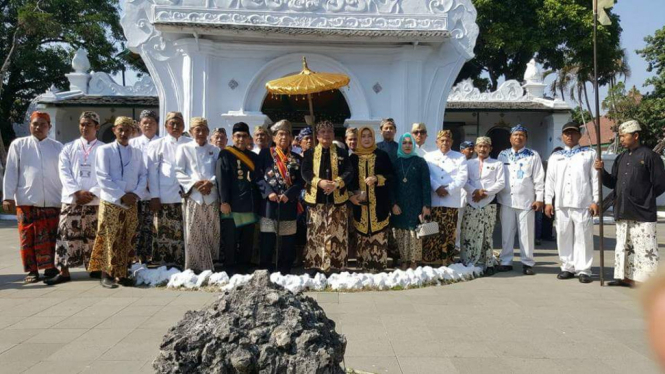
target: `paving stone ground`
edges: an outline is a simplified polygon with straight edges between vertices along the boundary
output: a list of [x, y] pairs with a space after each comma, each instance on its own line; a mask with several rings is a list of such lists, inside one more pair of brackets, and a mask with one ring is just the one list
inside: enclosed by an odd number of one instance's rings
[[[536, 251], [537, 276], [522, 276], [520, 265], [513, 272], [451, 285], [401, 291], [352, 293], [312, 293], [348, 340], [346, 366], [377, 373], [658, 373], [645, 336], [645, 325], [635, 290], [600, 287], [598, 280], [586, 286], [575, 280], [559, 281], [555, 244], [545, 241]], [[20, 282], [24, 276], [18, 252], [18, 237], [15, 223], [0, 221], [0, 373], [153, 373], [151, 362], [157, 354], [162, 335], [188, 310], [200, 308], [216, 298], [213, 293], [133, 288], [103, 289], [81, 271], [73, 272], [75, 282], [49, 288], [41, 284], [24, 285]], [[612, 278], [614, 231], [611, 225], [606, 227], [605, 253], [606, 279]], [[661, 254], [665, 249], [665, 222], [658, 226]]]

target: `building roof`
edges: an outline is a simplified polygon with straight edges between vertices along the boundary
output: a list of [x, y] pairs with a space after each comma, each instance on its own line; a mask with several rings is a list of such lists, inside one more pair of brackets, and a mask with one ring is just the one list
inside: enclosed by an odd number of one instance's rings
[[[612, 120], [605, 116], [600, 118], [601, 136], [601, 144], [607, 144], [611, 143], [615, 136], [615, 133], [612, 127], [616, 126], [616, 122]], [[596, 131], [594, 121], [589, 121], [584, 125], [586, 132], [580, 140], [580, 145], [585, 146], [596, 145]]]
[[292, 36], [317, 38], [326, 37], [345, 37], [352, 38], [356, 41], [381, 39], [385, 41], [399, 40], [405, 42], [420, 41], [418, 42], [440, 41], [450, 37], [451, 33], [446, 30], [391, 29], [386, 30], [374, 29], [359, 29], [302, 27], [283, 27], [259, 25], [208, 24], [206, 23], [198, 24], [186, 22], [159, 22], [160, 28], [164, 30], [175, 31], [186, 31], [197, 30], [197, 32], [205, 34], [210, 33], [238, 37], [256, 37], [276, 39]]
[[159, 106], [159, 99], [155, 96], [79, 96], [77, 97], [67, 98], [55, 101], [41, 99], [37, 102], [40, 104], [46, 104], [56, 106], [136, 106], [155, 107]]
[[557, 112], [569, 112], [570, 108], [555, 108], [539, 102], [529, 101], [449, 101], [446, 107], [446, 111], [456, 112], [461, 111], [471, 111], [475, 110], [484, 111], [534, 111]]

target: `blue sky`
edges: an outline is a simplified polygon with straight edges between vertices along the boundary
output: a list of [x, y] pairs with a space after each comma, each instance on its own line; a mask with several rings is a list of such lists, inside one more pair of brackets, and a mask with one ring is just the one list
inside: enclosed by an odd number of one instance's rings
[[[619, 0], [612, 10], [613, 12], [621, 17], [621, 24], [623, 28], [622, 41], [622, 47], [625, 48], [628, 56], [628, 62], [632, 72], [631, 76], [626, 80], [626, 86], [629, 88], [634, 85], [643, 93], [648, 91], [649, 87], [643, 87], [644, 81], [654, 74], [646, 71], [647, 63], [634, 51], [644, 47], [644, 37], [648, 35], [653, 35], [657, 29], [662, 28], [665, 24], [665, 0]], [[601, 101], [606, 95], [607, 89], [602, 87], [600, 91], [601, 97]], [[128, 76], [127, 84], [132, 84], [137, 80], [132, 76]], [[121, 82], [119, 74], [116, 79]], [[121, 0], [121, 7], [125, 2]]]

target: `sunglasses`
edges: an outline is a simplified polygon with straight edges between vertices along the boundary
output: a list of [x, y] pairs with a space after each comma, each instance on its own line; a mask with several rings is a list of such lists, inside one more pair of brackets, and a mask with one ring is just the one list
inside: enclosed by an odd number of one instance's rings
[[417, 130], [412, 132], [414, 133], [412, 134], [417, 135], [425, 135], [427, 134], [427, 130]]

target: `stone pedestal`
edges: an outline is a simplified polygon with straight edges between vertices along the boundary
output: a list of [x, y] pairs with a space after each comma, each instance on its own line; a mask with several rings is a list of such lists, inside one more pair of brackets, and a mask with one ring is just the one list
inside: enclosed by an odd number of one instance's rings
[[72, 73], [68, 74], [65, 74], [70, 83], [70, 91], [80, 91], [84, 94], [88, 94], [88, 82], [90, 78], [90, 74], [84, 73]]

